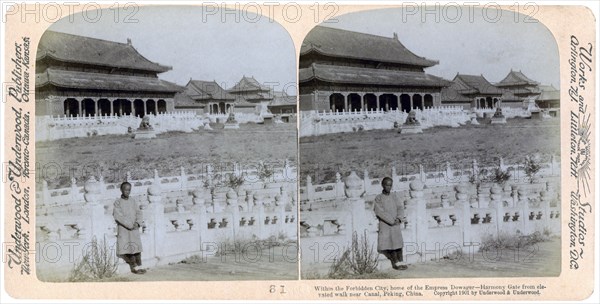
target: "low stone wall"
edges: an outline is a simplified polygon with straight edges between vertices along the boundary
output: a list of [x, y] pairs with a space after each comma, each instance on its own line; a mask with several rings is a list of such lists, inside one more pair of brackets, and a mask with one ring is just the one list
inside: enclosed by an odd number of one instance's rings
[[[169, 177], [158, 177], [141, 180], [128, 180], [133, 185], [131, 198], [140, 202], [144, 217], [144, 224], [141, 230], [144, 265], [151, 267], [177, 261], [195, 254], [214, 256], [223, 245], [244, 244], [267, 240], [281, 241], [297, 239], [297, 213], [295, 168], [287, 166], [273, 171], [280, 172], [266, 179], [255, 178], [252, 182], [245, 182], [234, 189], [211, 181], [209, 175], [185, 175]], [[48, 189], [46, 184], [37, 194], [36, 205], [36, 241], [40, 256], [36, 268], [42, 279], [65, 279], [68, 273], [81, 258], [83, 252], [91, 246], [92, 239], [105, 240], [113, 255], [116, 251], [116, 224], [112, 216], [113, 203], [121, 195], [117, 184], [104, 184], [101, 178], [90, 177], [83, 187], [74, 186], [62, 189]]]
[[[455, 251], [468, 251], [477, 250], [486, 239], [508, 236], [519, 237], [537, 232], [548, 235], [560, 235], [561, 224], [560, 191], [560, 177], [557, 170], [553, 175], [549, 170], [533, 184], [526, 180], [510, 181], [504, 187], [490, 182], [482, 182], [476, 185], [466, 181], [444, 184], [434, 183], [417, 179], [410, 181], [401, 181], [395, 176], [393, 191], [399, 193], [404, 201], [406, 220], [402, 228], [405, 245], [405, 255], [410, 263], [425, 261], [425, 256], [430, 255], [440, 258]], [[307, 187], [301, 188], [300, 223], [301, 250], [306, 259], [302, 260], [303, 265], [308, 266], [331, 262], [350, 246], [352, 233], [356, 232], [361, 236], [365, 231], [371, 245], [376, 249], [377, 241], [378, 221], [374, 213], [372, 200], [382, 190], [378, 180], [369, 179], [366, 183], [353, 172], [344, 181], [310, 186], [328, 189], [328, 196], [312, 192], [307, 200]], [[314, 257], [315, 252], [320, 252], [318, 258]]]
[[[517, 107], [503, 106], [502, 109], [502, 114], [507, 118], [526, 118], [531, 117], [531, 112], [521, 107]], [[496, 108], [482, 108], [484, 109], [478, 108], [480, 109], [473, 109], [473, 110], [479, 118], [490, 117], [496, 112]]]
[[[263, 116], [252, 113], [241, 113], [237, 112], [239, 113], [235, 113], [235, 118], [237, 122], [242, 124], [247, 123], [263, 123], [264, 121]], [[211, 123], [223, 123], [228, 119], [228, 114], [206, 114], [206, 118], [207, 117]]]
[[[418, 165], [418, 173], [406, 174], [401, 174], [397, 173], [396, 167], [391, 167], [389, 176], [393, 181], [393, 191], [403, 191], [408, 190], [410, 181], [419, 181], [423, 183], [427, 186], [426, 192], [451, 190], [453, 186], [463, 183], [468, 182], [473, 179], [479, 180], [486, 174], [498, 168], [512, 175], [507, 184], [519, 184], [526, 185], [528, 179], [522, 164], [505, 164], [501, 158], [497, 166], [487, 167], [480, 167], [476, 160], [472, 160], [470, 168], [454, 168], [448, 162], [443, 170], [426, 171], [423, 165]], [[344, 189], [344, 182], [342, 179], [342, 175], [338, 173], [335, 181], [330, 183], [314, 184], [311, 176], [307, 176], [304, 184], [299, 188], [300, 194], [300, 201], [304, 203], [308, 202], [312, 203], [322, 201], [341, 199], [345, 198]], [[362, 183], [365, 195], [372, 196], [381, 193], [381, 183], [382, 177], [372, 177], [366, 169], [363, 173]], [[555, 156], [551, 156], [551, 161], [547, 163], [540, 163], [540, 171], [535, 175], [539, 178], [554, 177], [559, 177], [560, 173], [560, 163]]]
[[[48, 141], [68, 138], [102, 136], [103, 135], [124, 135], [131, 131], [135, 131], [140, 125], [142, 118], [130, 115], [115, 116], [88, 116], [84, 117], [50, 116], [36, 116], [36, 141]], [[190, 132], [202, 128], [209, 121], [203, 116], [199, 116], [192, 112], [181, 112], [171, 112], [159, 113], [155, 115], [151, 114], [146, 115], [149, 119], [151, 125], [153, 129], [157, 134], [170, 131], [175, 131]]]
[[[390, 129], [403, 124], [408, 116], [408, 113], [398, 110], [385, 111], [381, 110], [376, 110], [372, 111], [338, 112], [325, 111], [321, 112], [315, 111], [306, 111], [302, 112], [301, 116], [299, 136], [303, 137], [346, 132], [355, 132], [363, 130]], [[427, 128], [437, 126], [446, 126], [457, 127], [470, 121], [471, 117], [462, 107], [456, 106], [445, 106], [428, 108], [422, 110], [414, 109], [417, 119], [421, 124], [422, 128]]]
[[[78, 116], [74, 117], [62, 116], [36, 116], [36, 141], [49, 141], [67, 138], [88, 137], [107, 135], [124, 135], [139, 128], [143, 118], [130, 115], [114, 116], [90, 116], [82, 117]], [[145, 115], [149, 118], [149, 122], [156, 134], [172, 131], [191, 132], [200, 130], [204, 130], [206, 125], [219, 122], [224, 123], [229, 115], [223, 114], [216, 115], [212, 114], [199, 114], [194, 111], [176, 111]], [[264, 116], [253, 113], [236, 113], [235, 116], [238, 123], [260, 123], [264, 122]], [[272, 113], [267, 116], [272, 118]]]

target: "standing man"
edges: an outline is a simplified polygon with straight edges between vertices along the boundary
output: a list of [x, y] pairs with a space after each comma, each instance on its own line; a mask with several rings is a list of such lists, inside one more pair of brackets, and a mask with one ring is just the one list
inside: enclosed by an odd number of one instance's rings
[[377, 195], [374, 201], [374, 212], [379, 220], [378, 243], [377, 248], [378, 252], [386, 256], [391, 262], [393, 268], [397, 270], [405, 270], [409, 267], [403, 263], [403, 256], [402, 252], [403, 244], [403, 240], [401, 228], [404, 220], [404, 207], [397, 193], [391, 193], [393, 182], [391, 177], [385, 177], [382, 181], [382, 186], [383, 190], [381, 194]]
[[123, 259], [130, 267], [131, 272], [137, 274], [142, 274], [146, 272], [144, 269], [136, 269], [136, 267], [142, 265], [141, 259], [142, 245], [139, 229], [142, 225], [143, 220], [141, 211], [138, 203], [134, 201], [130, 198], [130, 194], [132, 186], [129, 182], [125, 182], [120, 185], [121, 197], [115, 201], [114, 205], [113, 216], [117, 224], [117, 255]]

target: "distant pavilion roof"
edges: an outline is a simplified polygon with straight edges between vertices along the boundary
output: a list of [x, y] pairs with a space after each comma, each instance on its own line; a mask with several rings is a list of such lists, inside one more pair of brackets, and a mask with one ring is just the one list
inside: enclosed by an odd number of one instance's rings
[[549, 100], [560, 100], [560, 90], [559, 90], [555, 88], [551, 85], [540, 85], [538, 86], [541, 91], [541, 95], [536, 99], [542, 101]]
[[184, 92], [178, 92], [180, 93], [176, 93], [174, 97], [174, 101], [175, 107], [188, 107], [203, 108], [206, 104], [194, 100], [188, 95]]
[[185, 93], [195, 100], [234, 100], [235, 96], [231, 95], [225, 90], [215, 81], [190, 80], [186, 87]]
[[392, 70], [383, 69], [363, 68], [348, 66], [336, 66], [314, 63], [308, 67], [299, 70], [299, 82], [301, 83], [316, 79], [327, 82], [350, 84], [383, 85], [395, 86], [424, 87], [444, 87], [452, 84], [443, 78], [420, 72]]
[[457, 74], [453, 81], [458, 84], [457, 89], [459, 93], [468, 95], [471, 94], [494, 95], [501, 95], [503, 91], [498, 88], [485, 79], [482, 75], [473, 75]]
[[269, 104], [269, 106], [288, 106], [295, 105], [296, 103], [296, 96], [291, 96], [286, 93], [282, 91], [273, 91], [273, 99]]
[[515, 71], [511, 70], [507, 76], [502, 80], [498, 83], [495, 85], [500, 87], [505, 86], [534, 86], [539, 85], [539, 82], [537, 82], [531, 79], [526, 76], [520, 71]]
[[434, 66], [440, 62], [433, 60], [418, 56], [406, 48], [396, 37], [392, 38], [321, 26], [315, 26], [308, 34], [304, 40], [300, 52], [300, 56], [313, 52], [331, 56], [355, 59], [360, 59], [392, 63], [400, 63], [414, 66], [429, 67]]
[[159, 73], [173, 69], [171, 67], [158, 64], [149, 60], [143, 56], [129, 43], [122, 43], [47, 30], [42, 36], [38, 48], [36, 60], [41, 60], [45, 58], [52, 58], [60, 61], [104, 66], [117, 68], [149, 71]]
[[183, 91], [184, 87], [175, 84], [155, 77], [146, 77], [125, 75], [97, 73], [61, 70], [60, 69], [48, 68], [44, 72], [36, 74], [36, 80], [35, 84], [36, 88], [42, 87], [48, 85], [64, 88], [98, 90], [122, 91], [165, 92], [171, 92], [171, 93]]
[[264, 91], [269, 92], [270, 88], [261, 84], [253, 77], [249, 77], [243, 76], [242, 78], [235, 86], [228, 90], [228, 92], [233, 93], [238, 93], [258, 91]]
[[450, 87], [446, 87], [442, 88], [441, 93], [441, 101], [444, 102], [470, 102], [474, 99], [466, 96], [462, 94], [453, 86], [448, 86]]
[[258, 104], [249, 102], [242, 98], [237, 98], [234, 104], [235, 107], [240, 108], [256, 108], [257, 105]]

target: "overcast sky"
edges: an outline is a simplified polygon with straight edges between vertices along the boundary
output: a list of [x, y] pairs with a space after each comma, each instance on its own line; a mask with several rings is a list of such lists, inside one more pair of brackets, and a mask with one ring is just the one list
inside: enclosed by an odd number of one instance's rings
[[[443, 18], [444, 14], [439, 14], [439, 23], [435, 19], [435, 15], [422, 15], [420, 11], [413, 15], [404, 12], [404, 17], [401, 9], [374, 10], [344, 15], [336, 18], [338, 22], [324, 24], [327, 26], [390, 37], [396, 32], [401, 42], [410, 50], [420, 56], [440, 61], [439, 64], [425, 71], [452, 80], [457, 73], [481, 75], [492, 82], [499, 82], [512, 70], [520, 70], [527, 76], [543, 84], [551, 84], [559, 89], [559, 67], [558, 48], [553, 37], [543, 24], [536, 22], [524, 22], [526, 16], [518, 14], [515, 23], [515, 13], [508, 11], [499, 11], [491, 9], [487, 11], [487, 18], [496, 22], [488, 22], [484, 19], [483, 10], [477, 8], [473, 10], [471, 23], [468, 9], [464, 8], [460, 19], [455, 10], [448, 10], [446, 15], [450, 20], [455, 19], [455, 23], [449, 22]], [[423, 17], [427, 18], [422, 22]]]
[[[227, 89], [235, 85], [244, 76], [254, 76], [259, 82], [281, 83], [272, 86], [279, 90], [283, 89], [285, 84], [293, 83], [289, 93], [295, 94], [296, 72], [295, 50], [290, 36], [282, 26], [275, 22], [269, 22], [267, 18], [255, 18], [247, 12], [248, 19], [240, 18], [240, 23], [232, 22], [222, 23], [219, 16], [210, 16], [203, 20], [201, 7], [185, 7], [170, 6], [166, 7], [143, 7], [132, 17], [140, 22], [134, 23], [121, 22], [129, 12], [122, 11], [118, 23], [114, 22], [114, 11], [103, 10], [98, 22], [92, 23], [88, 22], [79, 14], [73, 17], [72, 23], [67, 17], [52, 25], [50, 29], [58, 31], [125, 43], [130, 37], [134, 47], [144, 56], [154, 62], [173, 67], [171, 71], [160, 74], [161, 78], [184, 86], [190, 78], [198, 80], [215, 80]], [[254, 19], [259, 22], [254, 23], [245, 21]], [[91, 13], [87, 20], [96, 18]], [[233, 16], [226, 20], [236, 21]]]
[[[130, 38], [138, 51], [150, 60], [174, 67], [171, 71], [161, 74], [161, 78], [184, 86], [190, 78], [201, 80], [215, 80], [226, 88], [232, 87], [243, 75], [253, 76], [260, 82], [281, 83], [276, 88], [281, 89], [296, 82], [295, 51], [290, 37], [282, 26], [263, 17], [253, 24], [242, 17], [238, 23], [229, 18], [225, 24], [217, 17], [202, 18], [203, 12], [201, 7], [142, 7], [134, 16], [138, 23], [122, 23], [127, 12], [121, 12], [120, 22], [114, 23], [114, 11], [104, 10], [99, 21], [94, 23], [86, 22], [80, 14], [74, 16], [73, 22], [65, 18], [53, 25], [52, 30], [122, 42]], [[427, 69], [428, 73], [451, 79], [458, 73], [483, 75], [491, 82], [501, 81], [511, 69], [520, 70], [529, 77], [544, 84], [551, 84], [559, 88], [558, 50], [553, 37], [541, 23], [523, 23], [523, 15], [518, 16], [519, 22], [515, 22], [515, 14], [503, 10], [495, 22], [484, 21], [482, 10], [475, 8], [472, 23], [469, 19], [469, 11], [465, 8], [455, 23], [448, 22], [442, 16], [437, 23], [434, 15], [426, 15], [426, 22], [422, 22], [421, 12], [403, 18], [402, 9], [390, 9], [359, 12], [336, 17], [338, 23], [326, 23], [327, 26], [392, 37], [394, 32], [398, 33], [399, 39], [406, 47], [418, 55], [440, 61], [438, 65]], [[495, 20], [495, 10], [489, 10], [487, 15]], [[447, 16], [453, 19], [456, 13], [449, 9]], [[246, 14], [252, 20], [252, 13]]]

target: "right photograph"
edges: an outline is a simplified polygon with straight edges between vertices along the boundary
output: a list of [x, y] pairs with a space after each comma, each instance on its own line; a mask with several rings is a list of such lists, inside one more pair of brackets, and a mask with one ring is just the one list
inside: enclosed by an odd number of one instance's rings
[[561, 259], [560, 124], [559, 57], [555, 39], [545, 26], [533, 17], [503, 10], [458, 7], [452, 14], [427, 14], [426, 10], [407, 14], [400, 9], [371, 10], [342, 15], [314, 27], [304, 39], [299, 56], [299, 213], [302, 279], [359, 279], [475, 277], [550, 277], [560, 275]]

